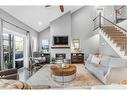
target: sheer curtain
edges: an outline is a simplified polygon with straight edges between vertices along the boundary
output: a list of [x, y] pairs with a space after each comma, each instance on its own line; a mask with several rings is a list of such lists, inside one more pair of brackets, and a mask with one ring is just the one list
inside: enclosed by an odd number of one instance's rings
[[29, 67], [29, 69], [32, 63], [32, 39], [31, 34], [28, 30], [27, 32], [27, 43], [28, 47], [27, 48], [28, 52], [27, 50], [28, 55], [28, 59]]
[[0, 70], [3, 70], [3, 40], [2, 42], [3, 38], [3, 22], [0, 18]]

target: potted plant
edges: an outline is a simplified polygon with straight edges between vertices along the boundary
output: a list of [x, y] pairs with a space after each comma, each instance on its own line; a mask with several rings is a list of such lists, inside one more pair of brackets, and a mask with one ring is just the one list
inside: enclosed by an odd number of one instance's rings
[[51, 57], [51, 60], [52, 64], [55, 64], [56, 58], [55, 57]]

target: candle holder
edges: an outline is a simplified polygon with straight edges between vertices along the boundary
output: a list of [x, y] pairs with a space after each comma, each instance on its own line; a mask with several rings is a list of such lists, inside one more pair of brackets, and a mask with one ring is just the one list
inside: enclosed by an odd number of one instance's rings
[[61, 68], [68, 68], [70, 66], [68, 64], [64, 63], [62, 63], [61, 66]]

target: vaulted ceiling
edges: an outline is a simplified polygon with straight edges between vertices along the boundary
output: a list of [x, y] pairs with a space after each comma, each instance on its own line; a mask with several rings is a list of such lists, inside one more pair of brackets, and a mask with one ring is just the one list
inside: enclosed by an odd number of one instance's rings
[[73, 12], [77, 10], [83, 6], [64, 6], [64, 12], [61, 12], [59, 8], [59, 6], [52, 6], [48, 7], [42, 6], [1, 6], [0, 8], [7, 12], [19, 20], [26, 24], [34, 29], [39, 32], [46, 28], [47, 27], [48, 27], [50, 22], [64, 14], [69, 11]]

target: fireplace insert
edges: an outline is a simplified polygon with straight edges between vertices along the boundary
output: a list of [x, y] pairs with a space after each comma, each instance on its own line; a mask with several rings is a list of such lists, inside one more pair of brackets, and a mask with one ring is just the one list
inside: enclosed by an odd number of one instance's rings
[[66, 54], [62, 53], [58, 53], [57, 55], [56, 53], [56, 60], [62, 60], [66, 58]]

